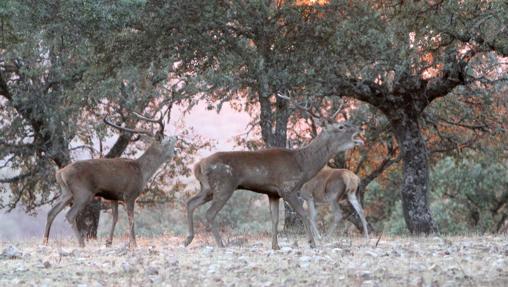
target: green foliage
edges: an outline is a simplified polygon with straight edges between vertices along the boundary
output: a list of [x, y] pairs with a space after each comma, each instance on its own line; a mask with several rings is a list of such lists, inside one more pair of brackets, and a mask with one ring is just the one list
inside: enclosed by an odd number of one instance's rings
[[[503, 225], [505, 219], [508, 214], [508, 210], [505, 205], [508, 198], [508, 180], [506, 176], [508, 168], [504, 162], [498, 158], [477, 153], [468, 153], [460, 158], [446, 157], [436, 163], [432, 170], [431, 179], [430, 207], [435, 221], [438, 225], [441, 234], [448, 235], [460, 235], [473, 233], [480, 234], [495, 232]], [[384, 223], [384, 231], [393, 235], [407, 234], [401, 208], [399, 203], [395, 203], [388, 220]], [[366, 202], [369, 203], [374, 195], [367, 193]], [[379, 192], [376, 187], [373, 191]]]
[[508, 171], [506, 164], [496, 158], [487, 157], [480, 154], [469, 153], [464, 158], [454, 159], [450, 157], [445, 158], [438, 163], [433, 170], [432, 185], [432, 205], [440, 219], [439, 223], [442, 233], [458, 233], [466, 230], [481, 233], [497, 231], [499, 222], [507, 212], [506, 208], [501, 208], [508, 192], [508, 179], [506, 175]]
[[405, 223], [403, 214], [402, 205], [402, 204], [399, 199], [395, 204], [393, 209], [388, 220], [384, 225], [383, 232], [386, 232], [387, 234], [394, 235], [405, 235], [409, 234], [408, 230]]

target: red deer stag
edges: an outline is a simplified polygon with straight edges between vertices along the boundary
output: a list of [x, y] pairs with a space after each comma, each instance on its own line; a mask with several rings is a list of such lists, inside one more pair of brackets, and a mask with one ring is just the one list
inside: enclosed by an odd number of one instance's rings
[[309, 220], [297, 198], [297, 192], [305, 182], [309, 180], [320, 171], [330, 158], [338, 152], [352, 148], [357, 144], [363, 143], [357, 136], [359, 129], [347, 123], [326, 124], [322, 131], [313, 141], [303, 148], [297, 149], [273, 148], [255, 151], [218, 152], [198, 162], [194, 168], [194, 174], [200, 183], [201, 191], [187, 202], [187, 210], [189, 234], [184, 244], [189, 245], [194, 238], [193, 219], [193, 210], [207, 202], [212, 201], [210, 208], [206, 212], [207, 228], [211, 230], [218, 246], [224, 246], [214, 220], [216, 216], [236, 189], [244, 189], [268, 195], [269, 199], [272, 222], [272, 249], [279, 249], [277, 238], [277, 233], [279, 201], [281, 197], [287, 201], [303, 219], [310, 246], [316, 247]]
[[332, 224], [329, 229], [328, 235], [332, 235], [341, 219], [342, 219], [342, 213], [338, 202], [346, 197], [358, 214], [361, 220], [365, 237], [369, 240], [367, 225], [363, 210], [357, 199], [356, 195], [360, 182], [360, 178], [350, 170], [344, 169], [333, 169], [325, 166], [320, 172], [309, 181], [302, 186], [300, 193], [303, 199], [307, 202], [311, 224], [311, 226], [315, 234], [319, 234], [317, 227], [316, 220], [317, 214], [315, 206], [316, 203], [327, 204], [331, 205], [334, 218]]
[[93, 159], [74, 162], [56, 172], [56, 179], [62, 190], [62, 194], [58, 202], [48, 213], [44, 236], [44, 244], [47, 244], [51, 225], [55, 217], [68, 205], [73, 204], [66, 216], [78, 240], [80, 247], [84, 247], [84, 239], [77, 227], [76, 218], [80, 211], [96, 196], [112, 201], [113, 221], [107, 245], [111, 245], [114, 231], [118, 216], [118, 201], [125, 202], [128, 216], [130, 233], [129, 238], [129, 247], [136, 247], [134, 227], [134, 209], [135, 201], [142, 191], [147, 182], [160, 166], [173, 156], [177, 136], [166, 137], [163, 135], [164, 125], [161, 116], [158, 120], [146, 118], [136, 114], [139, 118], [152, 122], [157, 122], [160, 126], [159, 131], [154, 135], [147, 131], [130, 129], [113, 124], [105, 118], [104, 122], [109, 125], [128, 132], [146, 134], [155, 137], [154, 141], [142, 155], [136, 159], [115, 158], [109, 159]]

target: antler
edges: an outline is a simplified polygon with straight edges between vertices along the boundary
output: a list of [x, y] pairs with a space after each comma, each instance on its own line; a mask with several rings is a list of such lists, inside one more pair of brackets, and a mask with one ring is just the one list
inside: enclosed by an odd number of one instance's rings
[[138, 113], [134, 112], [132, 113], [138, 118], [145, 121], [159, 124], [160, 128], [159, 129], [156, 133], [152, 133], [151, 131], [136, 129], [129, 128], [118, 125], [112, 122], [105, 117], [103, 120], [105, 124], [115, 128], [126, 132], [139, 134], [143, 134], [151, 136], [162, 136], [164, 131], [165, 126], [163, 122], [163, 115], [164, 114], [160, 113], [160, 117], [157, 119], [149, 118]]
[[293, 104], [294, 106], [303, 111], [307, 113], [313, 117], [317, 118], [321, 118], [321, 116], [317, 115], [313, 112], [311, 110], [308, 106], [304, 106], [294, 101], [289, 97], [284, 95], [278, 94], [277, 95], [278, 97], [286, 100]]
[[164, 133], [165, 126], [163, 120], [164, 116], [162, 112], [159, 112], [160, 115], [158, 119], [149, 118], [140, 114], [136, 112], [133, 112], [134, 115], [138, 118], [145, 121], [153, 123], [157, 123], [159, 126], [159, 130], [154, 134], [157, 136], [162, 136]]
[[337, 115], [341, 112], [344, 105], [344, 103], [342, 100], [339, 106], [335, 112], [334, 112], [330, 118], [331, 119], [335, 119]]
[[106, 116], [103, 120], [104, 123], [112, 127], [126, 132], [133, 133], [141, 134], [152, 135], [152, 134], [150, 131], [144, 130], [135, 129], [124, 127], [118, 125], [113, 123], [107, 119], [107, 117]]

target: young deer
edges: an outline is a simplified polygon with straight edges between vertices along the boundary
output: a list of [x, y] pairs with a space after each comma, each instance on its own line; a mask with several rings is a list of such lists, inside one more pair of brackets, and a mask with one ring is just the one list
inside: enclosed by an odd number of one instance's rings
[[[146, 183], [161, 165], [173, 157], [176, 140], [175, 136], [167, 137], [163, 136], [163, 128], [162, 117], [158, 120], [148, 119], [138, 115], [146, 120], [159, 123], [161, 127], [155, 136], [155, 140], [139, 158], [135, 159], [116, 158], [108, 159], [93, 159], [74, 162], [57, 171], [56, 179], [61, 188], [62, 192], [58, 202], [48, 213], [44, 236], [44, 244], [47, 244], [51, 225], [57, 214], [70, 204], [72, 205], [66, 216], [78, 240], [80, 247], [84, 247], [84, 239], [77, 227], [76, 218], [80, 211], [96, 196], [112, 201], [113, 220], [107, 245], [111, 245], [115, 226], [118, 218], [118, 200], [126, 203], [130, 231], [129, 240], [129, 247], [136, 247], [134, 227], [134, 209], [135, 201], [143, 190]], [[149, 132], [130, 129], [118, 126], [104, 119], [105, 123], [114, 127], [128, 132], [150, 134]]]
[[360, 178], [350, 170], [344, 169], [332, 169], [326, 166], [317, 175], [303, 185], [300, 191], [301, 196], [307, 203], [312, 228], [315, 234], [319, 234], [316, 221], [317, 215], [315, 203], [330, 204], [332, 208], [333, 218], [333, 222], [328, 231], [328, 235], [332, 235], [341, 219], [342, 219], [342, 213], [338, 202], [346, 197], [358, 214], [362, 223], [364, 234], [367, 240], [369, 238], [367, 224], [362, 207], [358, 201], [356, 195], [360, 182]]
[[303, 184], [312, 178], [320, 171], [330, 158], [338, 152], [352, 148], [357, 144], [363, 144], [361, 140], [356, 138], [359, 129], [347, 123], [326, 124], [322, 131], [313, 141], [303, 148], [297, 149], [274, 148], [255, 151], [218, 152], [198, 162], [194, 169], [194, 174], [200, 183], [201, 191], [189, 200], [187, 204], [189, 234], [185, 242], [186, 246], [190, 244], [194, 238], [193, 219], [193, 210], [207, 202], [213, 201], [206, 214], [207, 226], [212, 232], [218, 246], [224, 247], [214, 220], [216, 216], [236, 189], [244, 189], [268, 195], [272, 220], [272, 249], [279, 249], [277, 234], [279, 200], [281, 197], [287, 201], [303, 219], [309, 241], [311, 247], [316, 247], [309, 220], [297, 198], [297, 192]]

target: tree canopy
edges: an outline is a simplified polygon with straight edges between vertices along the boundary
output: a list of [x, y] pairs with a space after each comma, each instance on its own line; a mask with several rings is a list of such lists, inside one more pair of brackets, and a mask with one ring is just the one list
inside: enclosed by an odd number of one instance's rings
[[[445, 156], [463, 157], [465, 150], [502, 156], [506, 151], [506, 120], [502, 115], [506, 110], [508, 39], [508, 4], [502, 0], [484, 1], [302, 1], [237, 0], [229, 1], [176, 0], [168, 1], [35, 1], [9, 0], [1, 4], [0, 93], [2, 97], [0, 155], [5, 165], [19, 173], [3, 182], [31, 182], [17, 187], [19, 198], [14, 197], [11, 202], [48, 202], [47, 193], [51, 188], [52, 165], [63, 166], [71, 160], [70, 142], [77, 139], [89, 145], [98, 137], [103, 140], [108, 133], [96, 123], [107, 113], [115, 113], [120, 121], [132, 126], [137, 123], [126, 115], [130, 111], [153, 112], [175, 100], [190, 109], [201, 99], [219, 111], [224, 102], [236, 102], [238, 107], [254, 114], [253, 125], [259, 127], [260, 137], [265, 146], [288, 146], [288, 137], [293, 140], [296, 134], [317, 132], [307, 113], [298, 110], [293, 103], [299, 103], [318, 113], [326, 114], [344, 102], [344, 111], [341, 116], [366, 127], [367, 146], [351, 152], [347, 165], [363, 176], [364, 188], [387, 169], [403, 170], [399, 183], [403, 215], [410, 232], [427, 233], [438, 230], [429, 205], [429, 170]], [[132, 139], [131, 134], [116, 142], [125, 148]], [[43, 198], [36, 198], [30, 190], [42, 191]]]

